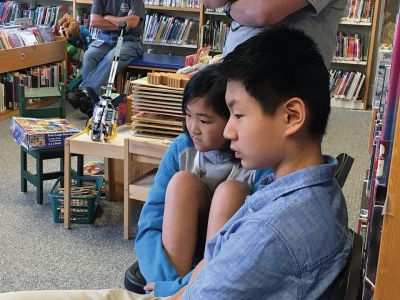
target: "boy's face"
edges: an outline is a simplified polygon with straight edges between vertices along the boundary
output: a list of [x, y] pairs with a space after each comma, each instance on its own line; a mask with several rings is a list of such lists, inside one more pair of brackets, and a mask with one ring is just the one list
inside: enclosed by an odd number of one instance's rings
[[226, 149], [229, 143], [223, 136], [224, 129], [226, 124], [226, 120], [213, 111], [211, 108], [205, 105], [204, 98], [200, 97], [189, 103], [186, 108], [186, 113], [185, 120], [187, 129], [192, 139], [196, 149], [203, 152], [215, 150], [221, 150]]
[[265, 115], [257, 101], [251, 97], [240, 82], [228, 81], [226, 93], [226, 101], [230, 111], [230, 117], [224, 131], [224, 137], [231, 140], [231, 149], [235, 152], [235, 156], [241, 160], [242, 166], [248, 169], [255, 169], [275, 166], [281, 160], [283, 148], [284, 134], [284, 122], [278, 108], [276, 113], [272, 116]]

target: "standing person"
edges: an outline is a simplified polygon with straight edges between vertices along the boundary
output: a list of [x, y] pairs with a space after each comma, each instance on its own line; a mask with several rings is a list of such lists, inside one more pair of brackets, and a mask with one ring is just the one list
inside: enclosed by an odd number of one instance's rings
[[71, 103], [74, 108], [78, 107], [85, 113], [92, 108], [92, 103], [83, 91], [90, 86], [99, 96], [101, 93], [101, 87], [106, 85], [110, 74], [111, 67], [115, 52], [115, 48], [119, 34], [118, 28], [121, 22], [126, 22], [127, 26], [127, 30], [125, 33], [118, 63], [117, 73], [124, 69], [134, 58], [143, 54], [143, 47], [141, 38], [145, 13], [143, 0], [94, 0], [92, 5], [90, 19], [90, 26], [100, 29], [100, 33], [97, 39], [90, 45], [83, 58], [82, 75], [81, 91], [73, 99], [76, 100]]
[[233, 50], [236, 46], [260, 32], [266, 27], [273, 25], [280, 24], [303, 31], [313, 39], [317, 45], [322, 55], [326, 67], [329, 67], [334, 51], [338, 23], [343, 15], [346, 2], [345, 0], [204, 0], [204, 6], [208, 8], [214, 8], [223, 7], [228, 16], [232, 17], [232, 22], [223, 52], [224, 57]]

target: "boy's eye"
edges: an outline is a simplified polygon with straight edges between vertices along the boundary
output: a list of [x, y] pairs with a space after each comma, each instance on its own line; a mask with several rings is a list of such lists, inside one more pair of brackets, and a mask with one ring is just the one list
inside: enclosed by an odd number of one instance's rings
[[244, 116], [240, 114], [236, 114], [234, 115], [236, 119], [241, 119], [242, 116]]
[[186, 112], [185, 115], [185, 116], [190, 118], [192, 116], [190, 114]]
[[200, 119], [201, 123], [206, 124], [212, 123], [211, 122], [207, 120], [201, 119], [201, 121]]

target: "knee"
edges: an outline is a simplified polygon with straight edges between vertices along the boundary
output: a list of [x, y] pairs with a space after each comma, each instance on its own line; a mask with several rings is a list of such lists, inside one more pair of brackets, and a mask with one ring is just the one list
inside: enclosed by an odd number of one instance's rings
[[214, 193], [212, 201], [212, 209], [218, 211], [223, 211], [232, 207], [240, 207], [244, 203], [246, 196], [250, 194], [250, 190], [246, 185], [241, 182], [233, 180], [227, 180], [229, 181], [222, 182], [217, 188]]
[[180, 171], [175, 174], [171, 179], [167, 187], [166, 198], [166, 202], [192, 202], [198, 199], [206, 197], [208, 198], [208, 193], [202, 181], [195, 175], [189, 172], [184, 171]]
[[204, 189], [204, 187], [202, 181], [195, 175], [189, 172], [185, 171], [180, 171], [173, 175], [168, 185], [168, 189], [173, 189], [184, 193], [189, 192], [191, 193]]
[[219, 199], [226, 199], [229, 201], [230, 198], [235, 197], [242, 197], [243, 199], [248, 195], [250, 194], [250, 190], [249, 190], [248, 186], [241, 182], [236, 180], [228, 180], [223, 182], [219, 185], [218, 186], [215, 191], [214, 196], [215, 197]]

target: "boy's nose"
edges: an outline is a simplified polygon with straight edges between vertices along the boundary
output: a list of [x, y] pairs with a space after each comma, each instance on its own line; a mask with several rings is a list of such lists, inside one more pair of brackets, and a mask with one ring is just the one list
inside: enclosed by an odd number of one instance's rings
[[236, 138], [236, 132], [229, 119], [224, 129], [223, 135], [225, 139], [231, 140], [235, 140]]

